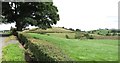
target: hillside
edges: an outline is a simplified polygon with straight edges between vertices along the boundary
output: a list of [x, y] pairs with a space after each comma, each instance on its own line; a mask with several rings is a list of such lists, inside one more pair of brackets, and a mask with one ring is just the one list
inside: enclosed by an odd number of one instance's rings
[[45, 30], [44, 29], [36, 28], [29, 30], [29, 32], [42, 33], [72, 33], [73, 31], [68, 30], [61, 27], [51, 27], [53, 28], [49, 28]]

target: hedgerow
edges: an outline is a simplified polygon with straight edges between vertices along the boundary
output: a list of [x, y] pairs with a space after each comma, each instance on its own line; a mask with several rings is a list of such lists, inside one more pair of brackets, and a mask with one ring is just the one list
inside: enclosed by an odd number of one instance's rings
[[61, 61], [70, 61], [70, 58], [69, 58], [57, 47], [52, 44], [49, 43], [49, 42], [37, 39], [38, 38], [33, 38], [28, 35], [24, 33], [20, 33], [19, 32], [18, 37], [20, 41], [25, 47], [25, 49], [33, 55], [37, 62], [38, 61], [54, 61], [52, 62]]

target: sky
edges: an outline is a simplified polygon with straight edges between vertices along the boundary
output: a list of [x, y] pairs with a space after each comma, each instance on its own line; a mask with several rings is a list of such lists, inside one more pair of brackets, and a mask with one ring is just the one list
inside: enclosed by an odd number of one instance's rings
[[[56, 25], [53, 26], [56, 26], [70, 28], [76, 29], [87, 30], [85, 31], [89, 30], [92, 30], [101, 28], [105, 29], [104, 28], [112, 29], [110, 28], [116, 28], [117, 30], [118, 26], [118, 3], [120, 0], [53, 0], [55, 7], [56, 5], [59, 11], [58, 13], [60, 16], [60, 21], [58, 21]], [[12, 25], [14, 26], [14, 24], [12, 24], [10, 25], [0, 25], [0, 30], [5, 29], [9, 29], [11, 26]]]

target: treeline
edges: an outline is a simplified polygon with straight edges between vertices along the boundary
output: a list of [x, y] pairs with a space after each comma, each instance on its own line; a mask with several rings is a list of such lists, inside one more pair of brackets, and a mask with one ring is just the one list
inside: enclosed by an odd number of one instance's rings
[[116, 35], [120, 36], [120, 29], [97, 29], [99, 30], [96, 30], [86, 31], [91, 34], [95, 34], [107, 36], [118, 36]]

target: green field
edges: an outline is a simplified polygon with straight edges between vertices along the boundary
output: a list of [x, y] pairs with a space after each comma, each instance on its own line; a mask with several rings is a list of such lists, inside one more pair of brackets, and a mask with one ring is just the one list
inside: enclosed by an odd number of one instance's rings
[[46, 33], [47, 35], [54, 36], [62, 38], [66, 38], [66, 34], [70, 39], [74, 39], [75, 37], [75, 33]]
[[101, 61], [99, 60], [104, 61], [109, 61], [118, 60], [118, 40], [104, 40], [106, 39], [102, 40], [104, 39], [100, 40], [87, 40], [89, 39], [84, 40], [72, 39], [68, 39], [57, 37], [54, 35], [49, 35], [51, 36], [39, 34], [33, 33], [28, 33], [28, 34], [37, 39], [42, 40], [48, 41], [49, 43], [54, 45], [58, 47], [67, 55], [74, 60], [83, 61], [88, 61], [86, 60], [95, 61]]

